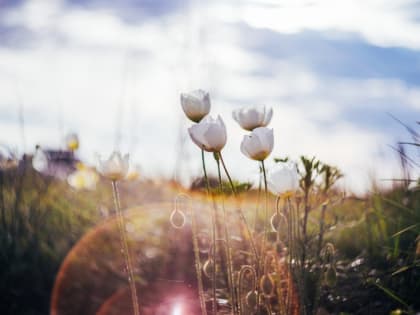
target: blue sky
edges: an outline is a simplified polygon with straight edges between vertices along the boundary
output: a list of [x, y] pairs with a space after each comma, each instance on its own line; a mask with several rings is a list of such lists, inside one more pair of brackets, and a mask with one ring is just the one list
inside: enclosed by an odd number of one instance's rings
[[[16, 147], [20, 151], [32, 151], [36, 143], [49, 147], [59, 147], [66, 132], [77, 131], [82, 141], [80, 155], [91, 163], [95, 152], [106, 153], [114, 149], [116, 134], [121, 134], [120, 149], [129, 152], [146, 174], [171, 176], [175, 170], [175, 162], [180, 150], [184, 160], [178, 174], [184, 178], [200, 174], [198, 151], [185, 134], [189, 124], [183, 116], [179, 103], [179, 93], [199, 88], [209, 90], [212, 98], [212, 114], [222, 114], [228, 128], [228, 144], [225, 150], [226, 160], [231, 162], [234, 175], [243, 180], [253, 180], [258, 167], [239, 153], [239, 144], [244, 133], [232, 120], [230, 111], [241, 106], [265, 104], [274, 108], [274, 116], [271, 126], [275, 131], [276, 142], [273, 156], [289, 155], [295, 159], [301, 154], [314, 155], [341, 168], [347, 176], [343, 183], [346, 188], [359, 192], [369, 187], [372, 176], [379, 179], [399, 176], [397, 160], [389, 145], [409, 137], [404, 128], [390, 117], [389, 113], [417, 129], [415, 122], [420, 120], [420, 22], [418, 14], [420, 5], [417, 1], [399, 0], [334, 1], [330, 0], [190, 1], [108, 1], [54, 0], [4, 1], [0, 3], [0, 120], [1, 127], [0, 143]], [[25, 119], [25, 142], [21, 138], [18, 121], [20, 111]]]

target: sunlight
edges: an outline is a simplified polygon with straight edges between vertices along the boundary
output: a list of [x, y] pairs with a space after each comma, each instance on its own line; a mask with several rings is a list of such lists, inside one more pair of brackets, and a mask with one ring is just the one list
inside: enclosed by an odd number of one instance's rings
[[176, 303], [178, 304], [175, 304], [172, 310], [172, 311], [171, 315], [181, 315], [182, 313], [182, 305], [180, 303]]

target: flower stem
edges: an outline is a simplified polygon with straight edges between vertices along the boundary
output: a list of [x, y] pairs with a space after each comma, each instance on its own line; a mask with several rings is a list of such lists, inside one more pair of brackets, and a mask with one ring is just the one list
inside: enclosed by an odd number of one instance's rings
[[277, 232], [276, 241], [279, 242], [281, 237], [281, 219], [280, 204], [281, 198], [279, 194], [276, 199], [276, 212], [278, 223], [277, 229], [276, 232]]
[[[238, 208], [237, 211], [240, 218], [246, 229], [250, 242], [256, 264], [258, 264], [259, 257], [258, 254], [253, 237], [251, 230], [245, 216], [242, 211], [241, 208]], [[218, 154], [224, 170], [226, 175], [227, 176], [233, 193], [236, 198], [238, 197], [237, 193], [230, 175], [228, 171], [221, 153], [220, 151]]]
[[197, 225], [196, 212], [191, 206], [191, 216], [192, 218], [191, 225], [193, 241], [193, 245], [196, 271], [198, 285], [198, 289], [200, 304], [202, 315], [207, 315], [207, 310], [206, 308], [204, 292], [202, 275], [200, 259], [198, 244], [197, 233]]
[[261, 163], [263, 174], [264, 183], [265, 201], [265, 208], [264, 227], [263, 245], [262, 250], [261, 257], [263, 257], [263, 252], [265, 249], [266, 244], [268, 236], [268, 194], [267, 179], [265, 166], [264, 161], [261, 161]]
[[128, 279], [134, 315], [140, 315], [138, 298], [135, 284], [134, 273], [132, 265], [131, 258], [128, 247], [127, 238], [124, 219], [121, 208], [119, 194], [116, 181], [113, 179], [112, 184], [114, 201], [116, 210], [118, 227], [119, 227], [120, 239], [121, 244], [126, 266], [127, 271], [128, 275]]
[[[236, 297], [233, 278], [233, 273], [232, 254], [230, 240], [230, 235], [227, 227], [227, 223], [228, 225], [226, 211], [224, 204], [224, 200], [222, 198], [223, 220], [224, 232], [226, 240], [226, 251], [227, 263], [228, 283], [230, 290], [232, 306], [232, 310], [233, 314], [237, 314], [237, 308]], [[224, 193], [222, 183], [221, 171], [220, 164], [220, 159], [216, 158], [218, 172], [219, 188], [219, 192], [223, 197]], [[220, 152], [218, 155], [220, 156]]]
[[[212, 220], [212, 243], [213, 245], [211, 254], [213, 259], [213, 264], [214, 264], [212, 272], [212, 311], [213, 315], [217, 315], [216, 292], [216, 251], [217, 253], [216, 246], [217, 246], [216, 241], [216, 208], [214, 203], [213, 201]], [[202, 164], [203, 169], [206, 185], [208, 198], [211, 193], [210, 189], [210, 185], [208, 177], [206, 168], [204, 151], [203, 149], [201, 150]]]
[[227, 177], [228, 177], [229, 182], [233, 193], [236, 197], [237, 195], [237, 193], [233, 184], [233, 182], [229, 173], [227, 170], [224, 160], [220, 151], [218, 154], [223, 167]]
[[[267, 183], [266, 172], [265, 168], [264, 161], [261, 161], [261, 167], [263, 175], [264, 182], [265, 200], [265, 215], [263, 225], [264, 228], [263, 233], [263, 240], [261, 249], [260, 254], [260, 258], [257, 262], [257, 275], [260, 275], [263, 270], [264, 260], [264, 255], [266, 246], [268, 231], [268, 194]], [[258, 289], [258, 297], [257, 314], [259, 314], [261, 306], [261, 298], [262, 300], [261, 291], [260, 293]]]
[[292, 266], [294, 252], [293, 249], [292, 229], [293, 221], [290, 204], [285, 200], [287, 207], [287, 233], [289, 257], [288, 262], [289, 273], [290, 277], [288, 280], [288, 291], [287, 295], [286, 308], [287, 312], [290, 312], [292, 305], [292, 299], [291, 292], [292, 284], [291, 280], [292, 276], [290, 276], [294, 274], [293, 264]]
[[259, 207], [261, 197], [262, 183], [262, 171], [260, 168], [259, 175], [259, 183], [258, 187], [257, 204], [255, 209], [255, 213], [253, 231], [254, 235], [256, 235], [257, 231], [257, 226]]

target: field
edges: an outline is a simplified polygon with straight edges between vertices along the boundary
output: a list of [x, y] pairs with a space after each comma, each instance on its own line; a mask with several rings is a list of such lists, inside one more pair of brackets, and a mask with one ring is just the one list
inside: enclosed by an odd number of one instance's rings
[[[1, 314], [131, 314], [130, 300], [116, 222], [118, 218], [113, 210], [112, 189], [109, 182], [102, 178], [95, 191], [77, 191], [64, 181], [40, 174], [33, 169], [28, 157], [13, 168], [3, 170], [1, 174], [1, 271]], [[328, 202], [321, 203], [317, 195], [310, 203], [315, 205], [309, 214], [306, 245], [305, 292], [296, 286], [289, 287], [306, 297], [294, 303], [306, 303], [308, 315], [316, 307], [319, 314], [414, 314], [420, 310], [418, 295], [420, 289], [419, 272], [419, 231], [420, 205], [419, 190], [399, 184], [388, 191], [377, 191], [364, 197], [344, 196], [334, 189], [329, 192]], [[189, 307], [184, 314], [198, 314], [197, 286], [191, 225], [192, 214], [196, 213], [200, 260], [204, 287], [210, 289], [211, 283], [205, 263], [210, 250], [211, 218], [211, 203], [203, 185], [203, 179], [197, 180], [193, 191], [186, 190], [175, 182], [140, 179], [120, 183], [119, 188], [128, 236], [128, 243], [133, 261], [138, 295], [143, 314], [167, 314], [175, 303], [183, 303]], [[235, 208], [242, 208], [257, 242], [263, 229], [264, 215], [261, 206], [263, 192], [235, 182], [240, 197], [235, 198], [229, 193], [228, 182], [224, 182], [225, 197], [214, 188], [214, 202], [220, 205], [222, 201], [228, 212], [227, 219], [235, 253], [234, 269], [238, 270], [245, 262], [249, 263], [250, 250], [246, 248], [246, 234], [239, 228]], [[334, 265], [327, 268], [328, 272], [320, 271], [314, 244], [318, 243], [321, 216], [324, 233], [322, 243], [334, 245]], [[218, 307], [228, 313], [230, 297], [223, 274], [227, 271], [222, 260], [218, 266]], [[270, 216], [276, 212], [276, 197], [270, 194], [268, 204]], [[282, 226], [272, 217], [269, 240], [277, 237], [276, 226]], [[175, 207], [180, 208], [185, 217], [169, 219]], [[186, 196], [191, 200], [174, 201], [177, 196]], [[206, 291], [206, 303], [211, 300], [211, 293]], [[285, 249], [276, 248], [281, 258]], [[284, 238], [280, 227], [278, 235]], [[180, 302], [175, 296], [184, 296]], [[223, 213], [218, 205], [219, 216]]]

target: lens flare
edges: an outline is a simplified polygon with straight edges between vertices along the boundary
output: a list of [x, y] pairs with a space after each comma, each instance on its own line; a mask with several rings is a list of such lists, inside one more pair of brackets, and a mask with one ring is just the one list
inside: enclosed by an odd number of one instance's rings
[[182, 315], [182, 305], [180, 303], [176, 303], [178, 304], [175, 304], [172, 310], [172, 311], [171, 315]]

